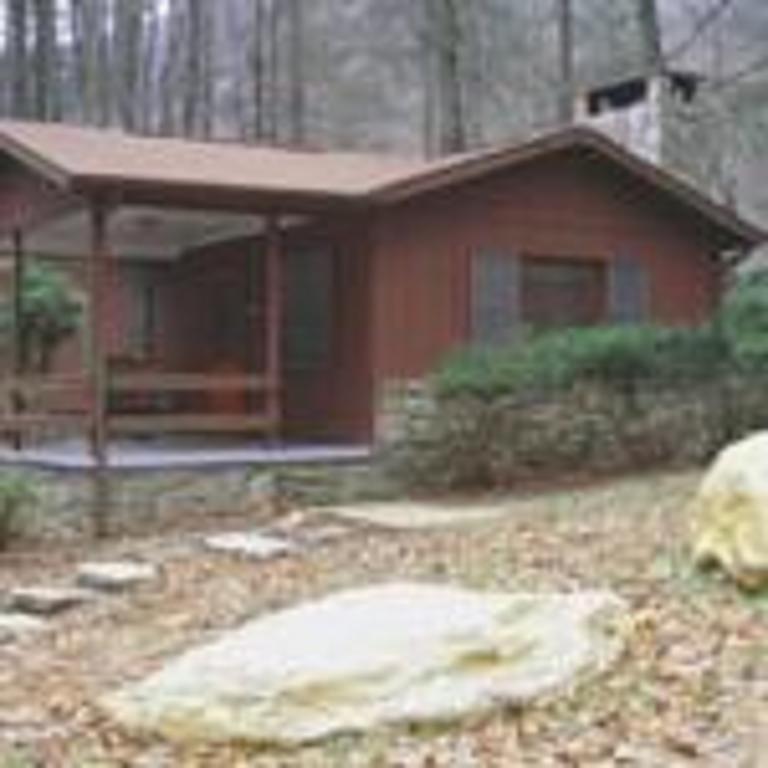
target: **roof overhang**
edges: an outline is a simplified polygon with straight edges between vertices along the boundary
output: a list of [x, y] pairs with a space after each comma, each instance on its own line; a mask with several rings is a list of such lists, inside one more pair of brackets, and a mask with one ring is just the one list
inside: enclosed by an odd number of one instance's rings
[[[586, 151], [608, 161], [689, 211], [717, 232], [718, 248], [752, 248], [768, 239], [767, 233], [676, 175], [646, 161], [597, 131], [581, 126], [569, 127], [526, 142], [425, 162], [403, 161], [399, 164], [385, 158], [250, 148], [215, 147], [176, 139], [143, 139], [91, 129], [63, 128], [70, 138], [65, 142], [47, 141], [46, 127], [0, 122], [0, 149], [66, 191], [81, 197], [100, 197], [116, 205], [149, 206], [260, 214], [265, 212], [307, 214], [393, 204], [482, 177], [489, 173], [511, 169], [564, 150]], [[151, 160], [162, 157], [166, 141], [171, 156], [194, 163], [199, 153], [205, 154], [205, 172], [198, 168], [181, 172], [165, 158], [163, 168], [154, 168]], [[86, 152], [90, 135], [100, 142], [100, 151], [80, 163], [79, 154]], [[111, 146], [118, 146], [120, 173], [111, 173]], [[214, 173], [220, 156], [226, 172]], [[81, 132], [73, 142], [71, 133]], [[286, 173], [279, 172], [285, 162]]]

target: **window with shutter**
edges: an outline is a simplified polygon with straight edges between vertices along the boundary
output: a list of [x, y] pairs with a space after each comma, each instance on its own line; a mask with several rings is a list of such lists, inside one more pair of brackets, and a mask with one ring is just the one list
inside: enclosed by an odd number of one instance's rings
[[647, 321], [649, 314], [649, 288], [647, 272], [642, 264], [636, 259], [626, 256], [619, 256], [612, 262], [610, 276], [610, 289], [609, 302], [611, 321], [618, 323], [641, 323]]
[[504, 343], [512, 338], [519, 327], [520, 319], [520, 275], [519, 260], [515, 255], [508, 252], [487, 250], [474, 254], [471, 267], [471, 338], [473, 343], [486, 345]]
[[566, 258], [544, 255], [524, 257], [522, 269], [522, 315], [525, 325], [534, 329], [545, 329], [586, 326], [605, 322], [606, 271], [604, 262], [581, 258]]

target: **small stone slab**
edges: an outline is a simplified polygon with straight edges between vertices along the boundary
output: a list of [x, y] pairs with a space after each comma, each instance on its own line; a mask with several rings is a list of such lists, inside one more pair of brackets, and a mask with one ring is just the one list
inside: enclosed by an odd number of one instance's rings
[[10, 612], [5, 613], [0, 613], [0, 645], [14, 641], [26, 636], [36, 634], [46, 629], [48, 625], [44, 620], [20, 613]]
[[291, 532], [291, 537], [296, 541], [309, 546], [328, 544], [349, 536], [352, 532], [350, 528], [345, 526], [330, 524], [313, 524], [303, 528], [298, 528]]
[[26, 587], [13, 589], [9, 594], [8, 598], [9, 606], [15, 611], [45, 616], [53, 615], [74, 608], [92, 599], [94, 594], [82, 589], [42, 587]]
[[97, 590], [111, 592], [117, 592], [129, 589], [154, 580], [158, 575], [158, 570], [155, 565], [128, 561], [116, 561], [112, 562], [93, 562], [80, 564], [77, 569], [77, 583], [84, 587]]
[[269, 536], [256, 532], [237, 532], [211, 536], [204, 539], [204, 544], [207, 549], [220, 553], [236, 555], [253, 559], [263, 560], [290, 554], [297, 550], [296, 545], [288, 540], [273, 536]]

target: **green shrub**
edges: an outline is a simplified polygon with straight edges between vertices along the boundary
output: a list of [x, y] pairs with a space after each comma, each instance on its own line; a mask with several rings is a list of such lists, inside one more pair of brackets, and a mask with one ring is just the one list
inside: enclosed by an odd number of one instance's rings
[[[20, 328], [21, 355], [24, 369], [44, 373], [49, 370], [51, 358], [57, 347], [78, 330], [81, 320], [83, 306], [72, 283], [60, 269], [31, 261], [25, 268], [23, 277]], [[8, 345], [13, 329], [13, 307], [9, 298], [0, 308], [0, 330]]]
[[37, 499], [33, 484], [28, 476], [18, 472], [5, 471], [0, 473], [0, 551], [6, 550], [14, 537], [20, 533], [23, 527], [24, 517], [33, 506]]
[[727, 297], [719, 317], [719, 325], [730, 349], [735, 364], [746, 370], [768, 370], [768, 273], [762, 271], [741, 279]]
[[405, 438], [390, 448], [390, 463], [402, 480], [412, 485], [434, 489], [512, 485], [522, 480], [585, 473], [626, 471], [655, 466], [683, 466], [709, 459], [722, 445], [750, 431], [768, 426], [768, 282], [742, 287], [731, 296], [716, 321], [700, 329], [678, 329], [649, 326], [620, 326], [573, 329], [547, 333], [505, 347], [462, 350], [447, 361], [431, 380], [436, 403], [428, 418], [406, 420]]
[[499, 348], [467, 349], [450, 358], [436, 374], [435, 380], [437, 395], [444, 398], [468, 396], [488, 398], [518, 394], [545, 396], [565, 392], [586, 382], [621, 393], [633, 395], [642, 383], [678, 379], [693, 379], [711, 374], [713, 367], [720, 366], [727, 357], [721, 340], [714, 328], [691, 331], [648, 326], [604, 326], [550, 332], [521, 343]]

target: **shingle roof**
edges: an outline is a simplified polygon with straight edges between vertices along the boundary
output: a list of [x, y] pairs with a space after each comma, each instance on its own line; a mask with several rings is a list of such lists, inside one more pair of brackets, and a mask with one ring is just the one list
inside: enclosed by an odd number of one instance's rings
[[420, 168], [422, 162], [393, 157], [347, 153], [297, 151], [232, 143], [193, 141], [184, 139], [131, 136], [115, 130], [104, 130], [60, 124], [0, 121], [0, 145], [59, 180], [68, 182], [86, 179], [92, 181], [124, 180], [189, 185], [217, 186], [241, 189], [314, 192], [320, 194], [358, 196]]
[[116, 131], [58, 124], [0, 121], [0, 148], [60, 184], [79, 191], [112, 185], [122, 188], [197, 190], [312, 197], [361, 202], [394, 202], [435, 189], [466, 181], [498, 169], [513, 167], [549, 153], [575, 148], [598, 154], [618, 164], [737, 239], [753, 245], [766, 239], [765, 233], [676, 176], [644, 160], [594, 130], [582, 127], [566, 128], [529, 141], [433, 160], [342, 152], [311, 152], [231, 143], [192, 141], [187, 139], [136, 137]]

